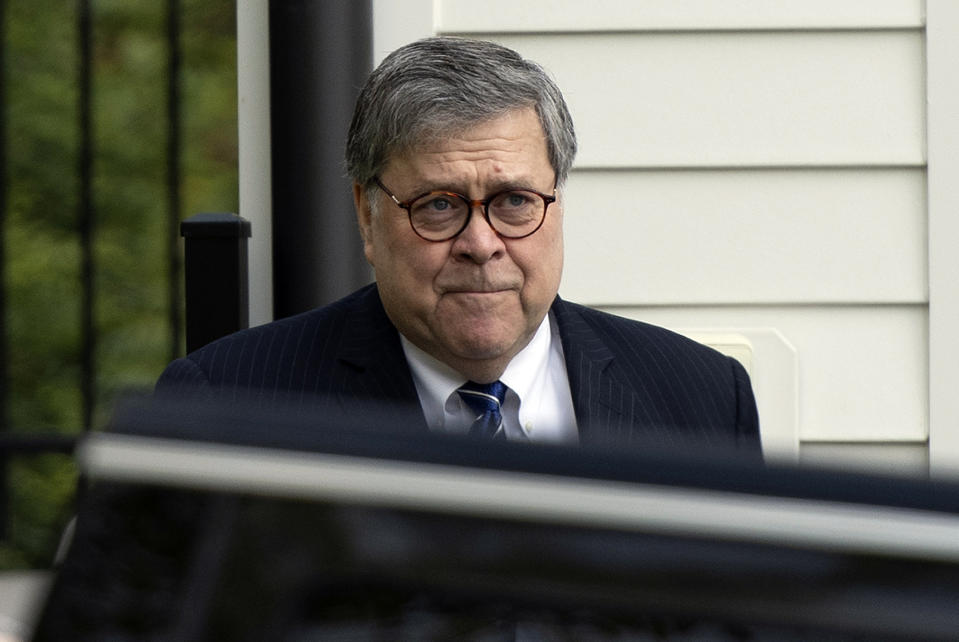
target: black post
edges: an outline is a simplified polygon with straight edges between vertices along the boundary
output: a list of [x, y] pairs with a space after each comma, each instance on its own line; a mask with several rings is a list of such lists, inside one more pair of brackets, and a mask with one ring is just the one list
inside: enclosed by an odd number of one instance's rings
[[251, 235], [250, 222], [232, 213], [203, 213], [194, 216], [182, 222], [180, 228], [185, 244], [186, 345], [188, 353], [218, 338], [247, 327], [249, 323], [248, 286], [248, 239]]
[[344, 146], [355, 100], [372, 66], [372, 0], [271, 0], [269, 8], [271, 112], [274, 314], [278, 319], [331, 301], [370, 281], [371, 274], [364, 257], [355, 219], [350, 182], [345, 175]]

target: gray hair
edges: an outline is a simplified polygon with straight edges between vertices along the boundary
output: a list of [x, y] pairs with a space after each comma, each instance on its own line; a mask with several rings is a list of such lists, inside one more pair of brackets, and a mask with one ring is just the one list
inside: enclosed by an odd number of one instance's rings
[[538, 64], [522, 58], [517, 52], [492, 42], [450, 37], [423, 38], [391, 53], [370, 75], [357, 100], [346, 146], [347, 172], [356, 183], [368, 187], [394, 154], [414, 149], [417, 145], [463, 131], [471, 126], [502, 116], [513, 110], [534, 107], [545, 134], [548, 156], [559, 186], [564, 184], [575, 155], [577, 145], [571, 116], [559, 88]]

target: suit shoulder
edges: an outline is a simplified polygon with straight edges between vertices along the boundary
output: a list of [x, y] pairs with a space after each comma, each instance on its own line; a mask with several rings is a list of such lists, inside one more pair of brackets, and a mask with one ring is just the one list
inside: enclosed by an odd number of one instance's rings
[[[577, 317], [593, 331], [599, 334], [618, 352], [626, 351], [631, 352], [639, 350], [652, 353], [661, 353], [668, 357], [670, 353], [687, 354], [702, 359], [725, 362], [728, 357], [708, 346], [666, 328], [570, 302], [562, 301], [557, 307], [566, 318]], [[567, 328], [577, 325], [566, 323]]]
[[[748, 374], [738, 361], [710, 347], [662, 327], [558, 300], [554, 307], [567, 358], [575, 359], [569, 376], [594, 394], [602, 394], [612, 380], [632, 393], [624, 417], [631, 412], [633, 426], [646, 434], [658, 434], [671, 442], [688, 437], [705, 444], [732, 444], [752, 452], [760, 452], [760, 444], [756, 406]], [[600, 379], [600, 370], [606, 380]]]
[[283, 373], [296, 366], [297, 361], [307, 357], [317, 363], [332, 358], [343, 334], [353, 326], [353, 319], [380, 304], [375, 290], [368, 286], [331, 304], [261, 325], [239, 331], [216, 340], [192, 352], [183, 359], [190, 362], [215, 383], [221, 378], [235, 374], [255, 373], [257, 378], [270, 377], [272, 372]]
[[280, 336], [318, 329], [328, 332], [342, 330], [351, 315], [364, 304], [364, 297], [370, 288], [364, 288], [335, 302], [287, 317], [239, 331], [218, 339], [188, 355], [188, 358], [207, 352], [221, 349], [232, 344], [240, 344], [267, 339], [274, 339]]

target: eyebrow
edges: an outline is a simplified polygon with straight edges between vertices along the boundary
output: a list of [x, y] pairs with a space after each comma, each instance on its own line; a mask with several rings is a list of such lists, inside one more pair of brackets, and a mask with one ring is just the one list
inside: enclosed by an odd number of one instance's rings
[[[505, 191], [517, 189], [540, 191], [532, 185], [532, 181], [521, 179], [505, 179], [500, 181], [496, 181], [489, 185], [487, 191], [483, 194], [483, 198]], [[422, 194], [432, 192], [450, 192], [467, 196], [466, 190], [451, 186], [451, 183], [430, 182], [418, 183], [419, 189], [414, 191], [418, 194]]]

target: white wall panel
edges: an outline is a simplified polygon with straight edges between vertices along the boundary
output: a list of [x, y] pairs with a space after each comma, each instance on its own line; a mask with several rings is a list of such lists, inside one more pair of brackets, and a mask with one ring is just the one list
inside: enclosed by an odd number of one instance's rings
[[[605, 308], [614, 312], [681, 331], [686, 328], [744, 331], [749, 328], [771, 328], [779, 332], [795, 349], [798, 358], [799, 438], [811, 441], [923, 441], [928, 437], [927, 413], [927, 311], [925, 306], [799, 307], [717, 307]], [[766, 353], [757, 349], [753, 355], [753, 368], [762, 368]]]
[[930, 237], [930, 339], [931, 419], [933, 428], [930, 435], [931, 467], [935, 473], [959, 476], [959, 353], [959, 179], [959, 76], [956, 69], [959, 56], [959, 3], [949, 0], [930, 0], [928, 4], [929, 15], [936, 20], [928, 27], [928, 75], [929, 166], [928, 170]]
[[373, 65], [377, 66], [390, 52], [408, 43], [418, 39], [435, 35], [436, 15], [436, 6], [434, 0], [372, 0], [373, 24]]
[[924, 104], [922, 32], [918, 31], [824, 32], [684, 33], [497, 36], [498, 40], [542, 64], [554, 74], [572, 110], [581, 144], [577, 167], [627, 167], [921, 165], [924, 161]]
[[921, 0], [629, 0], [594, 0], [587, 2], [580, 0], [490, 0], [478, 3], [474, 0], [442, 0], [438, 3], [438, 30], [447, 33], [469, 33], [554, 31], [745, 29], [815, 29], [920, 27], [923, 19]]
[[647, 304], [825, 302], [925, 302], [927, 293], [925, 175], [917, 169], [842, 170], [631, 171], [573, 171], [566, 192], [565, 220], [567, 256], [563, 290], [571, 298], [594, 304]]
[[273, 320], [272, 169], [270, 122], [270, 106], [269, 32], [265, 27], [269, 19], [269, 4], [253, 0], [239, 0], [236, 5], [237, 25], [237, 87], [239, 203], [239, 215], [250, 221], [252, 236], [248, 245], [249, 287], [249, 325], [256, 326]]
[[893, 475], [925, 477], [930, 473], [929, 450], [925, 442], [869, 443], [807, 442], [800, 447], [799, 461], [801, 465], [808, 466]]

